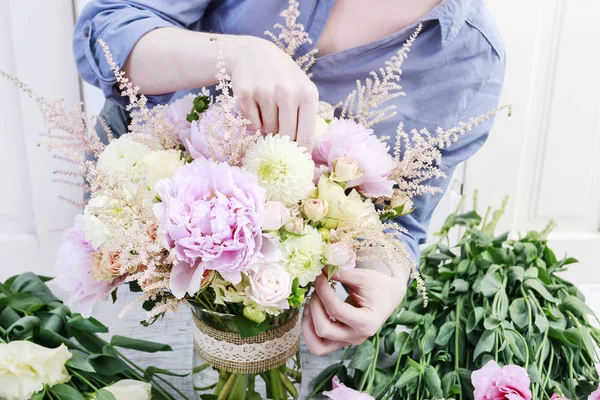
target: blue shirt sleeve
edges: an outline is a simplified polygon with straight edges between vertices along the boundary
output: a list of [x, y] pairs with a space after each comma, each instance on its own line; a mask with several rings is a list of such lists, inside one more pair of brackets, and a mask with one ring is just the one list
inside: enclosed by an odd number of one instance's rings
[[[73, 49], [78, 70], [82, 78], [87, 82], [103, 90], [105, 97], [122, 105], [127, 103], [126, 99], [122, 98], [112, 71], [106, 62], [103, 50], [97, 42], [100, 38], [108, 45], [117, 66], [123, 66], [133, 48], [139, 39], [151, 30], [164, 27], [173, 27], [188, 28], [199, 21], [212, 0], [179, 0], [175, 1], [163, 0], [94, 0], [84, 8], [76, 24], [73, 36]], [[152, 104], [164, 104], [170, 100], [172, 93], [161, 96], [150, 96], [148, 101]]]
[[[396, 222], [409, 231], [401, 236], [400, 241], [405, 244], [413, 260], [419, 265], [420, 251], [420, 245], [426, 243], [428, 226], [434, 210], [444, 193], [424, 194], [413, 199], [415, 211], [409, 215], [397, 218]], [[443, 179], [433, 179], [426, 184], [441, 188], [445, 192], [449, 184], [449, 179], [458, 165], [476, 153], [486, 141], [492, 127], [494, 117], [463, 135], [458, 141], [442, 151], [442, 161], [440, 167], [447, 177]], [[461, 121], [466, 122], [469, 118], [477, 117], [494, 109], [498, 106], [503, 84], [505, 72], [505, 57], [501, 55], [489, 76], [472, 95], [464, 111], [459, 118], [456, 125]]]

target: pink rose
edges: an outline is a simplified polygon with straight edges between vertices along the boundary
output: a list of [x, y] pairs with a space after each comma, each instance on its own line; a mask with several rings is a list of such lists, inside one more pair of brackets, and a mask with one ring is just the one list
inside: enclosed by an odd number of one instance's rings
[[556, 393], [554, 393], [550, 400], [569, 400], [569, 399], [562, 397], [558, 394]]
[[589, 395], [588, 400], [600, 400], [600, 386], [597, 390], [590, 394], [590, 397]]
[[357, 257], [351, 242], [347, 241], [343, 241], [332, 244], [329, 244], [326, 249], [325, 254], [325, 258], [328, 265], [337, 266], [342, 270], [347, 270], [355, 268], [356, 264]]
[[347, 387], [339, 381], [339, 379], [337, 376], [332, 379], [333, 388], [331, 391], [323, 392], [324, 395], [333, 400], [374, 400], [373, 397], [366, 393], [359, 392], [353, 389]]
[[260, 306], [267, 308], [274, 308], [282, 310], [289, 309], [288, 297], [291, 295], [291, 290], [292, 282], [290, 274], [281, 266], [277, 263], [270, 263], [266, 262], [258, 266], [255, 271], [249, 273], [249, 286], [246, 287], [246, 292], [247, 298]]
[[473, 372], [471, 378], [474, 389], [474, 400], [499, 400], [503, 399], [512, 400], [532, 400], [532, 394], [529, 388], [530, 384], [530, 380], [526, 370], [521, 367], [513, 365], [508, 365], [502, 368], [495, 361], [489, 361], [486, 365], [479, 370]]
[[193, 295], [200, 289], [205, 269], [214, 270], [220, 273], [223, 278], [234, 284], [241, 282], [241, 272], [249, 271], [252, 262], [261, 249], [262, 239], [262, 226], [264, 218], [264, 190], [259, 187], [254, 176], [237, 167], [233, 167], [223, 163], [218, 164], [204, 159], [198, 159], [177, 170], [172, 178], [160, 180], [156, 185], [156, 190], [162, 201], [154, 205], [154, 212], [166, 244], [179, 262], [171, 270], [170, 285], [172, 293], [178, 298], [183, 298], [186, 293]]
[[263, 230], [270, 231], [278, 230], [288, 222], [290, 221], [291, 217], [290, 210], [286, 208], [284, 204], [278, 201], [269, 201], [265, 203], [265, 216], [263, 226]]

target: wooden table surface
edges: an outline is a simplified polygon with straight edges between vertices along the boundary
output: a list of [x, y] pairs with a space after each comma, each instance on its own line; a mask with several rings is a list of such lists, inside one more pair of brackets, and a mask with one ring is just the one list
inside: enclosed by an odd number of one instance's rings
[[[129, 314], [122, 319], [118, 318], [120, 311], [135, 298], [135, 294], [122, 292], [119, 296], [117, 303], [106, 302], [98, 305], [93, 316], [110, 327], [110, 335], [115, 334], [159, 342], [171, 345], [174, 352], [149, 354], [130, 351], [125, 353], [131, 356], [132, 360], [142, 366], [152, 365], [180, 373], [186, 373], [191, 370], [192, 360], [192, 322], [189, 310], [183, 307], [178, 314], [171, 313], [150, 327], [145, 328], [138, 323], [144, 318], [144, 312], [139, 308]], [[300, 399], [305, 399], [312, 389], [314, 379], [325, 368], [341, 358], [342, 351], [323, 357], [316, 357], [310, 354], [303, 344], [302, 351], [304, 377]], [[580, 285], [580, 289], [586, 295], [588, 303], [595, 312], [600, 315], [600, 285]], [[194, 398], [192, 388], [191, 377], [169, 379], [192, 400]]]

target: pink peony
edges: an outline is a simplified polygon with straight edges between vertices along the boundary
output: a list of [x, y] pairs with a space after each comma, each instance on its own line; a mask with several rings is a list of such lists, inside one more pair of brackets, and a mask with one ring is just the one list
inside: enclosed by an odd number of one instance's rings
[[569, 400], [569, 399], [562, 397], [558, 394], [556, 393], [554, 393], [550, 400]]
[[587, 400], [600, 400], [600, 386], [597, 390], [590, 394], [590, 395]]
[[323, 392], [323, 394], [329, 398], [335, 400], [374, 400], [373, 397], [366, 393], [359, 392], [353, 389], [350, 389], [340, 382], [337, 376], [332, 379], [333, 388], [331, 391]]
[[473, 372], [471, 378], [474, 389], [474, 400], [499, 400], [503, 399], [512, 400], [531, 400], [532, 394], [529, 388], [530, 384], [530, 380], [526, 370], [521, 367], [513, 365], [508, 365], [502, 368], [494, 361], [489, 361], [486, 365], [479, 370]]
[[203, 159], [199, 159], [177, 170], [172, 178], [159, 181], [155, 187], [162, 201], [154, 206], [154, 212], [158, 221], [159, 231], [165, 235], [166, 242], [179, 262], [171, 271], [170, 286], [172, 293], [178, 298], [183, 298], [187, 292], [192, 295], [199, 290], [202, 277], [205, 270], [216, 270], [227, 280], [234, 284], [241, 282], [241, 272], [248, 270], [254, 257], [260, 250], [262, 241], [261, 227], [264, 219], [264, 190], [259, 187], [253, 175], [239, 168], [230, 166], [224, 163], [216, 163]]
[[185, 145], [184, 139], [189, 139], [191, 135], [191, 123], [187, 121], [187, 116], [192, 111], [194, 99], [198, 96], [195, 94], [189, 94], [169, 104], [168, 108], [164, 115], [164, 120], [169, 126], [173, 127], [175, 133], [181, 142]]
[[97, 281], [92, 275], [92, 255], [97, 251], [85, 239], [82, 217], [77, 216], [73, 227], [64, 233], [55, 264], [56, 277], [55, 281], [62, 288], [70, 293], [70, 305], [77, 309], [85, 317], [90, 317], [96, 302], [107, 299], [108, 295], [115, 289], [122, 280], [116, 280], [111, 283]]
[[321, 170], [331, 172], [335, 161], [341, 157], [347, 157], [357, 162], [359, 170], [363, 174], [347, 183], [346, 188], [357, 187], [360, 192], [371, 197], [392, 197], [395, 182], [387, 178], [397, 165], [389, 151], [389, 147], [378, 139], [373, 130], [365, 128], [351, 120], [341, 120], [335, 119], [330, 124], [328, 129], [319, 140], [312, 153], [317, 170], [317, 177]]

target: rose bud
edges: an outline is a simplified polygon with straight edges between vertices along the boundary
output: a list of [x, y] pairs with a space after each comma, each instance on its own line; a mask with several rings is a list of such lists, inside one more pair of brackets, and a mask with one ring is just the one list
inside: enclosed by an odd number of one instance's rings
[[328, 202], [323, 200], [317, 199], [312, 199], [303, 201], [302, 206], [302, 210], [306, 217], [311, 220], [316, 222], [321, 220], [327, 215], [329, 207]]
[[399, 215], [403, 216], [408, 214], [412, 211], [413, 207], [413, 203], [411, 199], [404, 193], [396, 194], [392, 197], [390, 204], [391, 208], [395, 209], [399, 207], [404, 206], [401, 213]]
[[342, 156], [334, 160], [332, 164], [333, 173], [331, 177], [333, 181], [340, 182], [347, 182], [358, 178], [363, 174], [359, 169], [358, 162], [351, 158], [346, 156]]
[[290, 211], [281, 202], [277, 201], [267, 201], [264, 206], [265, 214], [264, 212], [265, 219], [264, 217], [263, 229], [269, 231], [279, 230], [283, 226], [290, 221], [291, 217]]
[[285, 230], [288, 232], [292, 233], [297, 234], [301, 233], [304, 228], [304, 222], [302, 218], [295, 217], [285, 224]]
[[356, 253], [353, 248], [352, 243], [347, 241], [343, 241], [328, 245], [325, 251], [325, 258], [328, 265], [338, 266], [342, 270], [347, 270], [355, 268], [357, 258]]

